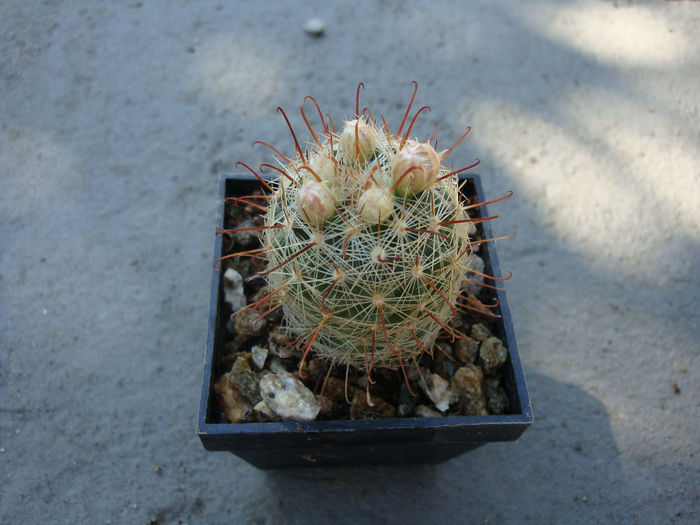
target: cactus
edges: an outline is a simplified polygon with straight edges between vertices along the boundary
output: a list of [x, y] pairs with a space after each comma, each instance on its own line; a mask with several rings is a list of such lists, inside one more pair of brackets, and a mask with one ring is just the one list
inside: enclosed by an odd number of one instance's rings
[[300, 371], [310, 352], [336, 363], [364, 367], [369, 377], [374, 367], [400, 368], [406, 377], [406, 366], [416, 362], [421, 353], [431, 351], [436, 338], [443, 330], [452, 338], [464, 337], [451, 322], [459, 307], [473, 308], [474, 299], [461, 292], [473, 257], [471, 237], [479, 220], [470, 218], [466, 211], [471, 207], [461, 201], [456, 174], [479, 164], [451, 172], [442, 161], [469, 132], [469, 128], [450, 149], [438, 153], [431, 143], [409, 138], [417, 116], [428, 107], [421, 108], [403, 131], [418, 87], [414, 82], [414, 92], [397, 133], [390, 132], [386, 122], [378, 126], [369, 110], [359, 111], [359, 85], [354, 116], [338, 132], [326, 122], [316, 100], [307, 96], [315, 105], [322, 124], [322, 134], [314, 132], [301, 106], [301, 114], [313, 140], [303, 151], [284, 111], [280, 108], [294, 140], [296, 153], [291, 159], [267, 144], [277, 155], [277, 165], [264, 164], [260, 167], [274, 170], [277, 178], [268, 182], [242, 162], [269, 190], [264, 226], [257, 227], [263, 247], [245, 253], [266, 258], [266, 267], [258, 274], [267, 280], [267, 295], [244, 307], [242, 311], [256, 309], [266, 314], [283, 307], [287, 327], [302, 355]]

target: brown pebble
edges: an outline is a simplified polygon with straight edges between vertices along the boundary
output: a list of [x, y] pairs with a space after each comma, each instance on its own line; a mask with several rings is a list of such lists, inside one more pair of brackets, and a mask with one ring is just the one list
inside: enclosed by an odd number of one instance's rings
[[249, 400], [253, 403], [257, 403], [262, 400], [259, 389], [259, 375], [251, 368], [252, 357], [249, 351], [238, 356], [231, 370], [228, 375], [230, 383], [234, 386]]
[[463, 339], [457, 339], [453, 345], [456, 357], [462, 362], [469, 364], [474, 363], [474, 362], [478, 353], [479, 345], [478, 341], [467, 336]]
[[253, 406], [246, 397], [234, 386], [229, 382], [229, 374], [224, 374], [214, 386], [214, 389], [218, 397], [220, 404], [224, 410], [224, 414], [230, 423], [237, 423], [243, 421]]
[[508, 351], [504, 346], [501, 340], [492, 336], [482, 341], [479, 351], [479, 356], [483, 365], [484, 372], [488, 374], [494, 373], [497, 369], [501, 367], [506, 360], [508, 355]]
[[371, 402], [373, 406], [369, 406], [366, 392], [356, 388], [353, 392], [353, 397], [350, 412], [351, 419], [364, 419], [387, 418], [395, 417], [395, 408], [380, 397], [371, 394]]
[[333, 401], [324, 395], [322, 395], [317, 398], [320, 403], [321, 407], [317, 419], [329, 419], [333, 417], [334, 411], [334, 405]]
[[492, 336], [490, 330], [484, 325], [480, 323], [475, 323], [477, 324], [472, 325], [471, 332], [471, 338], [479, 342], [483, 341]]
[[483, 392], [483, 374], [480, 368], [474, 365], [466, 365], [456, 371], [451, 383], [451, 388], [457, 395], [460, 412], [466, 415], [483, 415], [487, 414], [486, 403]]
[[344, 381], [338, 378], [333, 377], [329, 377], [327, 381], [323, 390], [323, 395], [333, 401], [337, 402], [341, 402], [345, 403], [345, 385]]
[[268, 324], [266, 318], [260, 318], [261, 313], [254, 309], [245, 310], [237, 314], [235, 318], [235, 331], [242, 336], [246, 336], [250, 337], [262, 334], [266, 329]]
[[308, 363], [308, 376], [310, 379], [317, 380], [323, 378], [328, 370], [328, 366], [327, 362], [322, 359], [318, 358], [312, 358]]
[[508, 412], [510, 405], [508, 397], [504, 389], [500, 385], [500, 377], [494, 376], [484, 376], [483, 391], [484, 395], [487, 401], [487, 407], [490, 414], [502, 414]]
[[287, 332], [280, 328], [275, 328], [270, 331], [269, 336], [269, 340], [277, 344], [285, 346], [291, 342], [292, 340]]

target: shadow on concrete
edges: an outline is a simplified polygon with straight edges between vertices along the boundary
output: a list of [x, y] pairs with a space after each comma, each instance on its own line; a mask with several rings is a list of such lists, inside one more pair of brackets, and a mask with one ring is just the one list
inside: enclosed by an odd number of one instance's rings
[[[606, 410], [600, 402], [580, 389], [537, 373], [529, 373], [529, 383], [535, 404], [536, 422], [517, 442], [487, 445], [441, 465], [431, 466], [357, 467], [264, 472], [263, 479], [265, 498], [279, 515], [270, 522], [298, 523], [345, 522], [383, 523], [404, 522], [409, 515], [416, 522], [435, 523], [485, 523], [518, 522], [522, 520], [572, 522], [585, 516], [587, 511], [600, 517], [609, 504], [611, 510], [628, 488]], [[601, 495], [601, 481], [616, 494]]]

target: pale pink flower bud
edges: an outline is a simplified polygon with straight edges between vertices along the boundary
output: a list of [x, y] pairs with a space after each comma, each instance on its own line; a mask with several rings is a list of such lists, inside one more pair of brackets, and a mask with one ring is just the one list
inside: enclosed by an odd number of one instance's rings
[[325, 183], [314, 181], [305, 182], [297, 195], [297, 202], [302, 214], [311, 225], [320, 225], [334, 214], [336, 209], [333, 196]]
[[321, 154], [313, 154], [308, 159], [308, 165], [318, 177], [322, 179], [326, 183], [331, 186], [335, 184], [336, 168], [334, 163], [327, 155]]
[[377, 224], [381, 218], [382, 223], [392, 215], [394, 205], [392, 195], [386, 189], [373, 186], [368, 189], [362, 194], [358, 200], [358, 210], [363, 220], [369, 223]]
[[393, 171], [395, 190], [401, 194], [414, 194], [424, 190], [430, 185], [440, 170], [440, 159], [436, 151], [430, 144], [409, 140], [401, 151], [395, 156]]
[[346, 121], [340, 138], [340, 147], [343, 152], [345, 157], [352, 160], [358, 159], [358, 153], [361, 160], [369, 159], [375, 151], [377, 140], [375, 128], [371, 125], [367, 124], [363, 118]]

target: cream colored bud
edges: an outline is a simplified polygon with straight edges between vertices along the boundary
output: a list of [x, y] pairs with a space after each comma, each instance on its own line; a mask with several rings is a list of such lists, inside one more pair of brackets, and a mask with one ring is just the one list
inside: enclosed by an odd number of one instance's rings
[[340, 147], [345, 157], [353, 160], [358, 158], [358, 152], [360, 158], [364, 160], [369, 159], [375, 151], [377, 140], [376, 131], [374, 127], [366, 122], [363, 118], [346, 121], [340, 138]]
[[395, 158], [392, 172], [397, 192], [411, 195], [422, 191], [430, 185], [440, 170], [440, 159], [436, 151], [430, 144], [409, 140]]
[[300, 211], [307, 221], [313, 225], [320, 225], [327, 219], [334, 215], [336, 210], [333, 196], [325, 183], [314, 181], [305, 182], [297, 195], [297, 203]]
[[363, 220], [369, 223], [377, 224], [380, 220], [383, 222], [391, 216], [394, 204], [392, 195], [385, 189], [374, 186], [366, 190], [360, 197], [358, 201], [358, 210]]
[[308, 157], [308, 167], [326, 183], [331, 186], [335, 184], [336, 167], [334, 163], [327, 155], [319, 154], [314, 154]]

